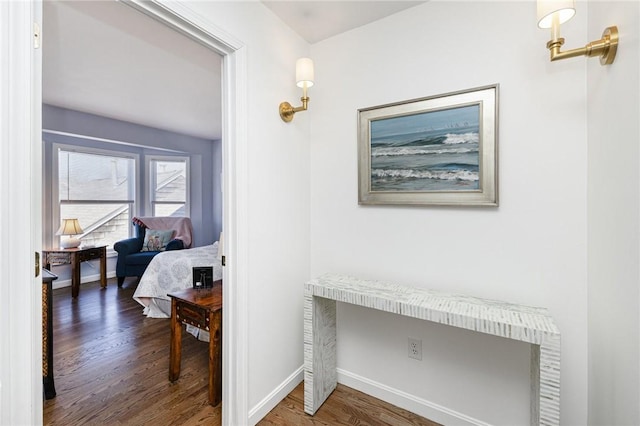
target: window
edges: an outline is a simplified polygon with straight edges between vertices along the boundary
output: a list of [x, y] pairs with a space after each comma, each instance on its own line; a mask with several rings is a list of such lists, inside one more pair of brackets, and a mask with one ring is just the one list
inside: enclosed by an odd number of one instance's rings
[[188, 199], [189, 189], [189, 165], [188, 158], [184, 157], [150, 157], [147, 158], [149, 174], [150, 192], [150, 211], [152, 216], [190, 216]]
[[54, 213], [54, 223], [59, 224], [62, 218], [78, 218], [84, 233], [78, 236], [84, 245], [107, 245], [109, 249], [119, 240], [130, 237], [131, 219], [134, 214], [136, 205], [136, 182], [137, 156], [132, 154], [59, 145], [54, 145], [54, 157], [57, 161], [54, 165], [54, 174], [57, 170], [57, 200], [59, 204], [59, 211]]

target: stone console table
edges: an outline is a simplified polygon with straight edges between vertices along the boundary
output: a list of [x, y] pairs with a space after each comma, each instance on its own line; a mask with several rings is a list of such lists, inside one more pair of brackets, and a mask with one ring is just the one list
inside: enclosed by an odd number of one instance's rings
[[460, 328], [530, 343], [531, 347], [531, 384], [532, 388], [531, 411], [531, 425], [560, 425], [560, 332], [546, 309], [505, 303], [497, 301], [444, 293], [385, 282], [363, 280], [346, 276], [327, 274], [305, 283], [304, 320], [304, 404], [306, 413], [313, 415], [337, 386], [336, 359], [336, 301], [343, 302]]

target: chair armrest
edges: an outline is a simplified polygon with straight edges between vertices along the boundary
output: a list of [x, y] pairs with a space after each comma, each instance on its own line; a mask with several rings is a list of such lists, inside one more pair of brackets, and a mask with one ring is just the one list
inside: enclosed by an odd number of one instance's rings
[[131, 238], [119, 241], [114, 244], [114, 250], [120, 254], [125, 255], [139, 252], [142, 248], [143, 241], [139, 238]]
[[172, 250], [177, 250], [184, 249], [184, 244], [182, 240], [178, 239], [172, 239], [167, 245], [165, 250], [167, 251]]

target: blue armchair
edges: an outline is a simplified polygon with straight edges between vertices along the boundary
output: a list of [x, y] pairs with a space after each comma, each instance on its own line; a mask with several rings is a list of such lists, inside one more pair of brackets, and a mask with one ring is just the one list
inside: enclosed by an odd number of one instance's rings
[[[116, 272], [118, 287], [123, 285], [125, 277], [132, 276], [141, 277], [151, 261], [160, 251], [142, 251], [145, 236], [146, 228], [142, 223], [133, 223], [136, 235], [135, 237], [119, 241], [114, 244], [114, 249], [118, 254], [116, 268]], [[186, 248], [184, 242], [180, 239], [173, 239], [167, 245], [165, 250], [178, 250]]]

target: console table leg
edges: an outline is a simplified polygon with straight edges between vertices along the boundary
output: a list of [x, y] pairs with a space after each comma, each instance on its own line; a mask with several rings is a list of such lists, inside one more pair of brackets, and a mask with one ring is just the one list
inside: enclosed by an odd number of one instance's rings
[[336, 339], [336, 301], [309, 295], [305, 295], [304, 309], [304, 411], [312, 416], [324, 402], [337, 386]]
[[531, 351], [530, 384], [531, 388], [530, 399], [530, 422], [531, 426], [539, 425], [540, 417], [540, 369], [540, 346], [535, 344], [531, 344]]
[[208, 391], [209, 403], [213, 406], [217, 406], [221, 401], [222, 393], [222, 353], [221, 349], [222, 343], [222, 310], [210, 311], [209, 355], [209, 387]]
[[101, 287], [102, 289], [106, 289], [107, 285], [107, 267], [106, 246], [105, 249], [104, 247], [100, 256], [100, 279]]
[[81, 278], [81, 268], [77, 253], [73, 252], [70, 256], [71, 256], [72, 271], [72, 298], [76, 298], [78, 297]]
[[181, 366], [181, 340], [182, 323], [177, 318], [177, 304], [175, 299], [172, 299], [171, 333], [170, 344], [170, 351], [169, 380], [172, 382], [179, 378]]
[[43, 338], [42, 336], [43, 374], [43, 381], [44, 395], [46, 400], [53, 399], [56, 395], [54, 380], [53, 361], [53, 323], [52, 316], [53, 312], [52, 295], [52, 280], [43, 278], [42, 292], [43, 294], [42, 317]]
[[555, 335], [551, 336], [546, 336], [539, 347], [539, 425], [560, 425], [560, 372], [561, 340], [560, 335]]
[[57, 396], [56, 395], [54, 380], [51, 376], [51, 378], [47, 377], [44, 377], [43, 382], [44, 392], [44, 396], [46, 400], [52, 399]]

